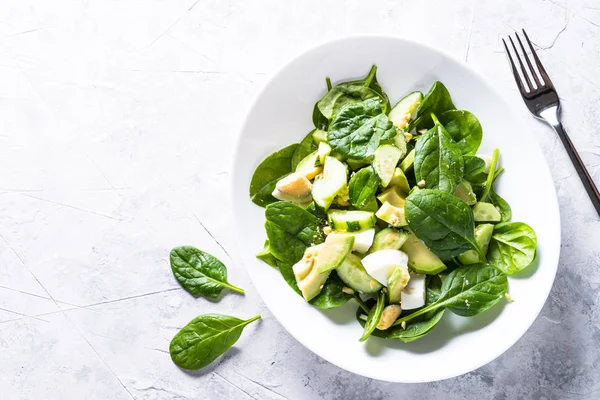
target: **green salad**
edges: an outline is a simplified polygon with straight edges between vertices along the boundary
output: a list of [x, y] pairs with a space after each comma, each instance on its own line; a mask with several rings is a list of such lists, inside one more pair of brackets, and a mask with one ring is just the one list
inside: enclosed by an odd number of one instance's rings
[[376, 77], [377, 66], [373, 66], [364, 78], [332, 85], [327, 78], [327, 92], [314, 106], [312, 118], [315, 128], [300, 141], [275, 152], [261, 162], [251, 178], [250, 197], [254, 203], [265, 208], [267, 241], [257, 258], [278, 269], [288, 285], [314, 307], [329, 309], [341, 306], [351, 300], [358, 302], [356, 319], [364, 328], [361, 342], [371, 335], [411, 342], [431, 332], [447, 310], [461, 316], [470, 317], [486, 311], [505, 298], [509, 301], [507, 276], [521, 271], [532, 263], [536, 254], [537, 239], [534, 230], [523, 222], [511, 222], [511, 206], [494, 191], [494, 184], [504, 169], [499, 166], [499, 149], [488, 155], [477, 154], [483, 135], [482, 127], [474, 113], [457, 109], [447, 88], [440, 82], [434, 82], [427, 94], [416, 91], [408, 94], [393, 107]]

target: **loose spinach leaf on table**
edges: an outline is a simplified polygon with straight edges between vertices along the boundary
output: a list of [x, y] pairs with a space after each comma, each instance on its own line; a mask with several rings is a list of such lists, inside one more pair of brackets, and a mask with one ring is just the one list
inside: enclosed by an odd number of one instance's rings
[[360, 209], [365, 207], [371, 200], [376, 193], [379, 186], [380, 180], [373, 168], [370, 166], [361, 169], [352, 176], [349, 183], [349, 195], [350, 203], [355, 207]]
[[347, 157], [355, 159], [363, 159], [371, 156], [382, 141], [392, 139], [396, 134], [396, 130], [393, 124], [388, 118], [381, 107], [379, 101], [371, 99], [360, 103], [347, 106], [334, 118], [330, 125], [328, 135], [328, 140], [333, 150]]
[[309, 212], [298, 206], [292, 203], [286, 202], [279, 202], [268, 205], [265, 211], [266, 221], [265, 225], [271, 253], [278, 259], [287, 264], [293, 265], [302, 258], [304, 252], [307, 247], [324, 242], [323, 234], [320, 228], [321, 220]]
[[508, 289], [508, 283], [506, 275], [494, 266], [486, 264], [476, 264], [458, 268], [449, 274], [443, 282], [440, 296], [436, 301], [413, 313], [398, 319], [393, 325], [396, 326], [425, 314], [438, 310], [448, 309], [457, 315], [469, 317], [485, 311], [497, 304], [504, 296]]
[[343, 292], [342, 289], [345, 285], [341, 282], [334, 271], [333, 271], [321, 290], [320, 294], [311, 300], [310, 303], [314, 306], [321, 309], [329, 309], [338, 307], [344, 304], [354, 297], [353, 295]]
[[227, 351], [239, 338], [245, 326], [260, 318], [260, 314], [247, 320], [242, 320], [238, 318], [230, 316], [218, 314], [205, 314], [197, 317], [180, 330], [173, 338], [170, 344], [170, 354], [174, 363], [180, 367], [185, 369], [194, 370], [202, 368], [213, 362], [217, 358]]
[[496, 225], [489, 245], [488, 254], [488, 261], [510, 276], [521, 271], [532, 263], [535, 257], [537, 244], [537, 237], [535, 231], [527, 224], [520, 222], [513, 222], [509, 223], [503, 223]]
[[307, 156], [317, 150], [317, 146], [314, 141], [313, 136], [314, 129], [313, 131], [309, 132], [299, 144], [293, 154], [291, 160], [291, 172], [295, 171], [298, 164]]
[[450, 95], [446, 87], [440, 82], [436, 80], [429, 91], [424, 97], [419, 107], [416, 118], [410, 125], [408, 129], [409, 131], [413, 128], [419, 130], [425, 128], [429, 129], [435, 125], [431, 117], [431, 113], [439, 115], [448, 110], [453, 110], [456, 108], [453, 103]]
[[464, 167], [461, 152], [456, 143], [455, 144], [442, 125], [438, 124], [431, 129], [417, 141], [415, 148], [415, 154], [414, 169], [417, 182], [421, 181], [425, 181], [425, 187], [429, 189], [438, 189], [450, 193], [454, 193], [455, 189], [462, 179]]
[[481, 124], [474, 114], [464, 110], [449, 110], [442, 113], [439, 118], [449, 134], [460, 149], [463, 156], [472, 156], [476, 154], [482, 140], [483, 132]]
[[172, 271], [177, 280], [185, 290], [194, 296], [201, 295], [208, 298], [217, 298], [220, 294], [224, 287], [240, 293], [244, 293], [244, 290], [231, 284], [227, 281], [227, 270], [224, 264], [215, 257], [203, 251], [191, 246], [180, 246], [171, 250], [170, 257], [170, 262]]
[[441, 258], [449, 258], [460, 255], [465, 251], [473, 249], [484, 258], [474, 238], [474, 218], [471, 208], [464, 202], [452, 194], [432, 189], [422, 189], [412, 193], [407, 197], [405, 205], [406, 218], [410, 227], [417, 237], [422, 240], [429, 249]]
[[464, 179], [472, 183], [482, 183], [486, 180], [487, 176], [484, 172], [485, 168], [485, 161], [477, 156], [463, 156], [464, 168]]
[[271, 194], [275, 188], [277, 181], [282, 177], [292, 172], [291, 161], [298, 144], [293, 144], [273, 153], [263, 160], [255, 170], [251, 180], [249, 192], [252, 201], [256, 204], [263, 207], [277, 201]]
[[379, 291], [377, 299], [377, 303], [370, 310], [368, 315], [367, 320], [364, 326], [364, 330], [363, 334], [360, 339], [361, 342], [366, 340], [375, 330], [381, 318], [383, 311], [385, 307], [385, 294], [383, 291]]

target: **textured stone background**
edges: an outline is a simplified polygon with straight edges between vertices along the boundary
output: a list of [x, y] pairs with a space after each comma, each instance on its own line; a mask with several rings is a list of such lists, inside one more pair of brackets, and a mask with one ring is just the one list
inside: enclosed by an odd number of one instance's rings
[[[514, 101], [520, 102], [498, 38], [526, 26], [562, 96], [564, 121], [595, 178], [600, 184], [600, 75], [600, 5], [597, 0], [322, 1], [238, 0], [4, 0], [0, 9], [0, 305], [0, 385], [3, 399], [313, 399], [317, 398], [538, 399], [594, 399], [600, 397], [600, 223], [557, 137], [540, 123], [533, 133], [543, 148], [553, 174], [562, 212], [562, 254], [558, 277], [544, 311], [523, 339], [497, 360], [472, 373], [439, 383], [411, 385], [381, 383], [347, 373], [320, 359], [290, 337], [264, 307], [241, 264], [235, 261], [229, 205], [231, 150], [250, 102], [270, 73], [300, 51], [331, 38], [360, 33], [388, 33], [417, 39], [456, 55], [489, 76]], [[198, 314], [209, 311], [247, 316], [262, 313], [263, 321], [248, 328], [234, 350], [201, 373], [188, 374], [173, 366], [165, 349], [178, 328]], [[193, 298], [180, 289], [168, 268], [168, 252], [175, 244], [195, 244], [227, 261], [232, 281], [248, 289], [244, 299], [231, 293], [217, 303]]]

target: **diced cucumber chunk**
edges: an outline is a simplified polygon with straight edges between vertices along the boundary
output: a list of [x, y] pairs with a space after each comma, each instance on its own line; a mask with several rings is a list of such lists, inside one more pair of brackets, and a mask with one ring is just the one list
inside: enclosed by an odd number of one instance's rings
[[392, 179], [396, 167], [399, 161], [402, 156], [402, 152], [395, 146], [391, 145], [381, 145], [375, 150], [373, 164], [374, 169], [380, 178], [382, 187], [387, 187]]
[[392, 186], [397, 186], [400, 190], [402, 193], [407, 194], [410, 192], [410, 186], [408, 182], [408, 180], [401, 168], [397, 167], [396, 167], [394, 171], [394, 174], [391, 181], [389, 185]]
[[388, 297], [390, 303], [400, 303], [401, 299], [401, 294], [402, 292], [409, 282], [410, 278], [410, 274], [407, 266], [397, 266], [394, 270], [390, 276], [388, 280]]
[[350, 253], [338, 267], [336, 271], [340, 279], [349, 287], [361, 293], [368, 294], [377, 293], [382, 287], [382, 285], [367, 273], [359, 257], [351, 253]]
[[407, 239], [409, 235], [407, 231], [394, 228], [385, 228], [377, 233], [373, 239], [373, 243], [370, 249], [371, 253], [379, 250], [388, 249], [399, 250]]
[[328, 155], [325, 159], [325, 164], [323, 168], [323, 174], [316, 177], [312, 189], [312, 195], [316, 204], [326, 210], [328, 209], [336, 196], [347, 184], [347, 166], [335, 158]]
[[405, 198], [401, 195], [398, 187], [392, 186], [377, 197], [382, 204], [386, 202], [390, 203], [393, 207], [403, 208], [405, 204]]
[[325, 159], [326, 156], [330, 155], [330, 154], [332, 150], [331, 146], [327, 143], [325, 142], [320, 142], [317, 150], [316, 155], [315, 164], [314, 162], [315, 167], [319, 167], [324, 165]]
[[319, 144], [322, 142], [328, 142], [327, 133], [328, 132], [319, 129], [315, 129], [312, 134], [313, 139], [315, 142], [315, 143]]
[[408, 226], [405, 216], [405, 212], [404, 208], [396, 207], [392, 205], [388, 202], [384, 202], [375, 215], [380, 219], [395, 227]]
[[334, 229], [349, 232], [355, 232], [370, 228], [375, 226], [376, 218], [373, 212], [351, 210], [353, 211], [333, 210], [328, 213], [328, 217], [329, 225]]
[[408, 150], [407, 145], [407, 141], [406, 137], [403, 132], [397, 132], [396, 136], [394, 138], [394, 145], [399, 149], [400, 153], [400, 159], [401, 159], [406, 156]]
[[[479, 224], [475, 229], [475, 239], [483, 254], [486, 254], [488, 249], [491, 238], [493, 234], [494, 228], [494, 224]], [[475, 264], [481, 262], [480, 257], [476, 251], [472, 250], [469, 250], [458, 256], [459, 261], [464, 265]]]
[[474, 205], [477, 201], [476, 195], [473, 191], [471, 183], [463, 179], [457, 186], [455, 192], [455, 196], [466, 202], [469, 205]]
[[333, 270], [339, 266], [347, 255], [351, 252], [355, 241], [355, 237], [350, 235], [340, 235], [333, 233], [328, 235], [323, 245], [319, 251], [317, 259], [317, 269], [318, 273], [322, 273]]
[[389, 118], [396, 127], [400, 129], [405, 129], [408, 125], [413, 114], [417, 109], [421, 103], [423, 99], [423, 95], [420, 91], [416, 91], [409, 94], [399, 101], [391, 110], [388, 116]]
[[414, 167], [415, 152], [414, 148], [402, 161], [399, 166], [403, 172], [406, 172], [410, 170]]
[[307, 179], [311, 180], [315, 178], [319, 174], [324, 170], [321, 166], [315, 166], [317, 158], [317, 152], [313, 152], [300, 161], [296, 168], [296, 172], [304, 175]]
[[475, 222], [501, 222], [501, 215], [500, 213], [493, 204], [484, 202], [479, 202], [474, 205], [472, 209]]

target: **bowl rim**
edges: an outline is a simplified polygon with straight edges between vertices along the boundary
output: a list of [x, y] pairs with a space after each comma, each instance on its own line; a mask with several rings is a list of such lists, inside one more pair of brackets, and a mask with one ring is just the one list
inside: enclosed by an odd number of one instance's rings
[[[464, 61], [445, 51], [414, 39], [392, 34], [358, 34], [335, 37], [320, 41], [299, 51], [296, 55], [284, 61], [269, 74], [268, 78], [262, 85], [251, 101], [237, 134], [234, 154], [230, 167], [230, 196], [231, 212], [235, 216], [236, 163], [242, 150], [241, 145], [242, 134], [246, 129], [249, 119], [259, 100], [275, 79], [290, 65], [306, 55], [320, 48], [342, 42], [365, 39], [378, 39], [399, 41], [422, 47], [432, 52], [440, 54], [465, 68], [498, 96], [498, 98], [520, 121], [526, 127], [531, 125], [532, 121], [522, 117], [515, 104], [508, 99], [489, 78]], [[542, 293], [544, 300], [541, 305], [523, 325], [516, 336], [516, 340], [508, 342], [502, 346], [493, 346], [497, 349], [490, 358], [485, 361], [479, 362], [469, 367], [443, 374], [436, 378], [392, 380], [379, 377], [374, 374], [360, 371], [356, 368], [342, 365], [335, 361], [318, 353], [313, 347], [299, 336], [294, 335], [286, 324], [270, 307], [257, 289], [260, 299], [275, 318], [284, 328], [288, 334], [314, 354], [341, 369], [357, 375], [383, 382], [404, 383], [423, 383], [441, 381], [457, 377], [476, 370], [490, 363], [495, 360], [518, 342], [532, 326], [546, 303], [554, 284], [558, 270], [562, 241], [562, 231], [560, 210], [555, 186], [552, 184], [552, 197], [547, 199], [547, 204], [556, 210], [557, 228], [555, 235], [557, 236], [558, 250], [554, 252], [553, 272], [551, 282]], [[538, 150], [544, 161], [544, 165], [551, 179], [552, 175], [548, 162], [537, 140], [533, 137], [529, 142]], [[235, 234], [235, 244], [238, 251], [240, 247], [240, 236]], [[254, 276], [249, 273], [253, 286], [257, 288]], [[245, 270], [249, 272], [241, 255]]]

